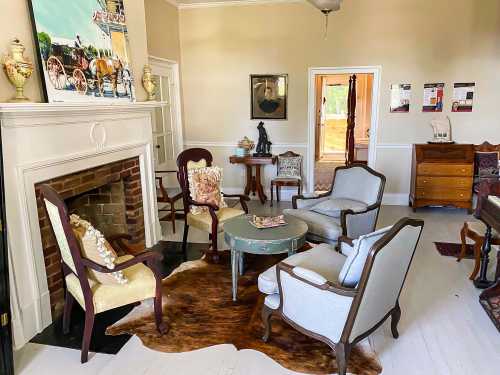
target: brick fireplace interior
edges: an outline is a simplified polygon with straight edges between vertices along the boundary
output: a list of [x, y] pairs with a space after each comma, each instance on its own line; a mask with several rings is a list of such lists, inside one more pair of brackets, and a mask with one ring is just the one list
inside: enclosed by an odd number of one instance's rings
[[66, 202], [70, 213], [75, 213], [91, 223], [106, 236], [121, 233], [127, 233], [131, 235], [134, 243], [143, 243], [145, 238], [143, 209], [139, 159], [137, 157], [108, 164], [41, 182], [35, 185], [37, 199], [38, 213], [51, 307], [53, 317], [59, 316], [62, 311], [64, 299], [64, 288], [60, 254], [41, 201], [39, 197], [40, 191], [39, 187], [43, 184], [47, 184], [54, 188]]

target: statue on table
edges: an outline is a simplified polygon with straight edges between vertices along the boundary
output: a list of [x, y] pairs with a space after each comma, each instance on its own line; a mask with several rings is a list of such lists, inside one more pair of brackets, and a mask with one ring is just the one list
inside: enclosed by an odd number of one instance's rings
[[270, 153], [272, 142], [269, 141], [266, 129], [264, 127], [264, 122], [261, 121], [257, 127], [259, 134], [258, 143], [256, 149], [256, 153], [254, 153], [254, 156], [261, 157], [269, 157], [273, 155]]

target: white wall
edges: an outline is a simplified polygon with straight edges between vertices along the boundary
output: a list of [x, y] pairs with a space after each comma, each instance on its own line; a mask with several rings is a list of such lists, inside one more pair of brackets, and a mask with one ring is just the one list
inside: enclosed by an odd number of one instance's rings
[[[205, 145], [214, 151], [216, 161], [225, 167], [225, 187], [241, 188], [243, 182], [238, 167], [229, 165], [227, 159], [237, 141], [245, 135], [257, 139], [256, 122], [249, 119], [249, 73], [289, 73], [289, 112], [287, 121], [267, 121], [266, 126], [273, 142], [284, 144], [284, 148], [273, 148], [276, 153], [289, 148], [304, 155], [307, 141], [307, 68], [313, 67], [358, 66], [382, 66], [381, 98], [376, 168], [389, 177], [386, 192], [404, 198], [409, 190], [409, 174], [410, 162], [408, 144], [428, 141], [433, 134], [428, 123], [436, 115], [421, 112], [424, 82], [446, 82], [444, 115], [451, 115], [455, 140], [459, 142], [481, 143], [485, 140], [500, 144], [500, 130], [497, 108], [500, 79], [500, 2], [493, 0], [470, 1], [466, 0], [427, 0], [411, 1], [389, 0], [357, 0], [344, 2], [341, 11], [330, 16], [330, 29], [327, 41], [323, 39], [324, 19], [321, 13], [306, 3], [285, 3], [181, 9], [180, 14], [180, 29], [186, 141], [191, 145]], [[476, 96], [473, 113], [450, 113], [453, 82], [476, 82]], [[409, 114], [389, 114], [390, 88], [391, 83], [413, 83], [412, 106]], [[274, 171], [268, 166], [265, 173], [270, 176]]]

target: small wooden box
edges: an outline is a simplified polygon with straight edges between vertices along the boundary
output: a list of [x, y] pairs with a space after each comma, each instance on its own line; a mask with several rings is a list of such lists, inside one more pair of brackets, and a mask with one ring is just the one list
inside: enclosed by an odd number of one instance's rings
[[474, 146], [465, 144], [414, 144], [413, 149], [410, 203], [414, 211], [420, 207], [433, 205], [444, 206], [454, 206], [460, 208], [465, 208], [472, 212], [472, 192], [474, 169]]

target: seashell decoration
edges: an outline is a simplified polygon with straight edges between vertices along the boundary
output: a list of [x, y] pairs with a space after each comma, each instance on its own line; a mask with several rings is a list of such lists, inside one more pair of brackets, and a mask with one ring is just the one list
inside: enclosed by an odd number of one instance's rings
[[16, 90], [16, 96], [9, 100], [9, 102], [26, 102], [30, 101], [24, 94], [24, 87], [27, 80], [31, 77], [33, 70], [33, 64], [24, 56], [25, 46], [16, 38], [11, 43], [11, 54], [2, 56], [2, 62], [5, 73]]

